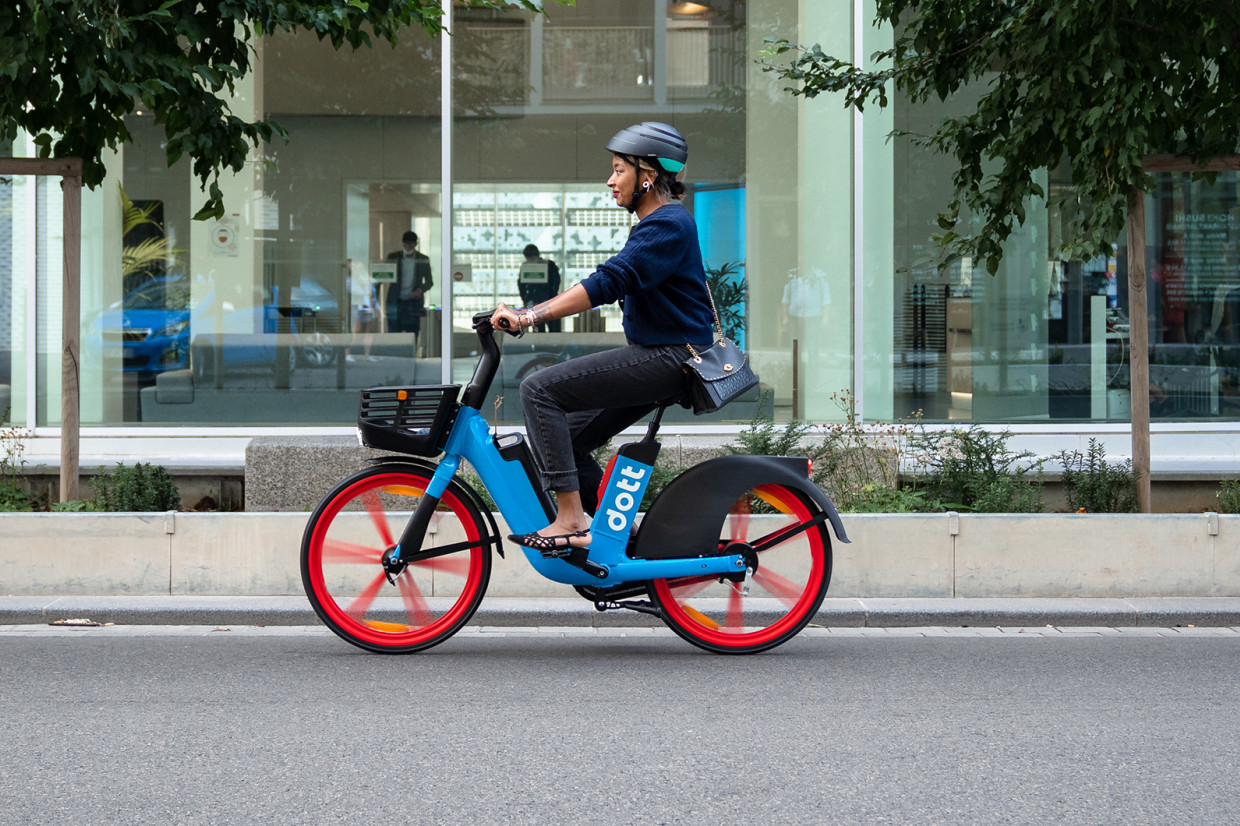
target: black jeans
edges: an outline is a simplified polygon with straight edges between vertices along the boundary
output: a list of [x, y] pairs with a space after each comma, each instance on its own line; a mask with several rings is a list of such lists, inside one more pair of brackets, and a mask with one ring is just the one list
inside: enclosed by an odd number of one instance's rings
[[528, 439], [549, 490], [557, 492], [580, 491], [586, 511], [592, 514], [597, 504], [596, 490], [603, 472], [590, 453], [607, 443], [612, 437], [653, 410], [658, 402], [683, 396], [687, 385], [682, 366], [689, 353], [685, 345], [648, 347], [630, 346], [577, 357], [530, 374], [521, 384], [521, 396]]

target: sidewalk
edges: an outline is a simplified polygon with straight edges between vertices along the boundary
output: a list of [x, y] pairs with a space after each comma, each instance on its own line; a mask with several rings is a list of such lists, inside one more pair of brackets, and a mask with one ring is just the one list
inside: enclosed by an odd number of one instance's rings
[[[1178, 627], [1240, 627], [1240, 597], [1220, 598], [1046, 599], [977, 598], [973, 599], [827, 598], [813, 624], [818, 626], [848, 628], [953, 627]], [[318, 626], [320, 622], [305, 597], [174, 596], [0, 596], [0, 626], [45, 624], [64, 619], [86, 619], [123, 625], [195, 625]], [[469, 624], [481, 626], [533, 627], [543, 626], [620, 627], [662, 625], [657, 618], [629, 610], [599, 613], [583, 598], [538, 599], [486, 597]]]

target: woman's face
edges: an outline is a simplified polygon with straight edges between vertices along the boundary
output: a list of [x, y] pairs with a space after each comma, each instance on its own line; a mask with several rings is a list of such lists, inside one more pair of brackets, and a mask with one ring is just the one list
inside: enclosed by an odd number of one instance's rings
[[618, 155], [613, 155], [612, 173], [607, 182], [607, 186], [611, 189], [613, 198], [619, 206], [625, 207], [629, 205], [629, 201], [632, 197], [635, 189], [637, 169]]

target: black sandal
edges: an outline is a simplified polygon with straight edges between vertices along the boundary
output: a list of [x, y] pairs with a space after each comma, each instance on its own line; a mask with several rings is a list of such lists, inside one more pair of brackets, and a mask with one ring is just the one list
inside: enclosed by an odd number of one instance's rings
[[542, 536], [535, 532], [522, 535], [511, 534], [507, 537], [515, 543], [527, 547], [538, 550], [543, 558], [563, 558], [569, 556], [574, 550], [588, 547], [588, 543], [584, 545], [575, 545], [571, 543], [572, 539], [590, 536], [589, 529], [566, 534], [546, 536]]

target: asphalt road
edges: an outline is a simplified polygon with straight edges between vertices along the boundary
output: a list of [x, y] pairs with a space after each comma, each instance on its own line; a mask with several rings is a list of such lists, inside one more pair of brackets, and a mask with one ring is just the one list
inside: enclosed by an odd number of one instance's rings
[[809, 632], [776, 651], [748, 658], [700, 653], [663, 630], [633, 631], [626, 638], [592, 632], [464, 633], [428, 653], [399, 657], [366, 654], [316, 629], [220, 630], [90, 630], [0, 634], [0, 824], [580, 823], [1217, 824], [1240, 822], [1240, 633], [1227, 629], [1102, 632], [1032, 630]]

